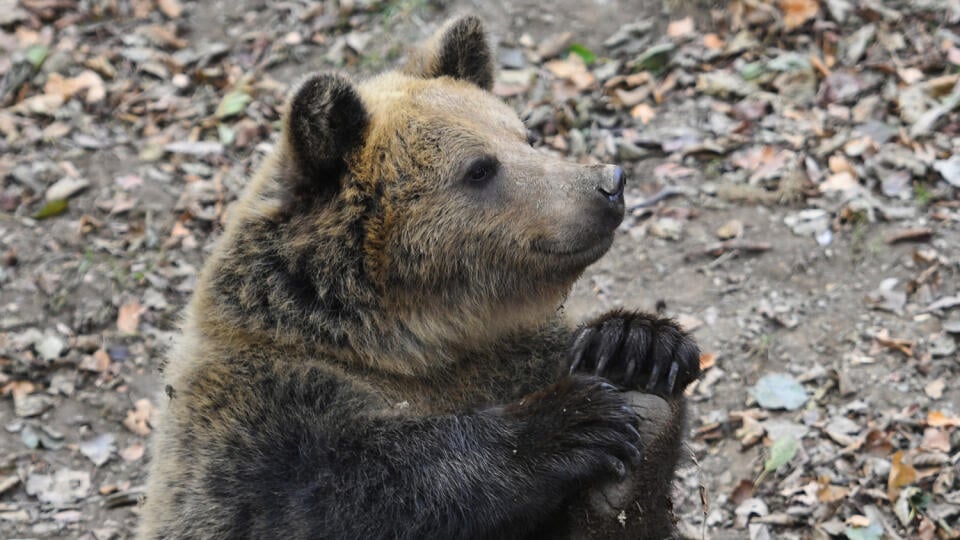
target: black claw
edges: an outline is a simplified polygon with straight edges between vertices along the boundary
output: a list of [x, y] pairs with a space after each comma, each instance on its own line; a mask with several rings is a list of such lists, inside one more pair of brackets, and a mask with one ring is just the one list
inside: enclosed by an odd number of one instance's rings
[[609, 362], [615, 353], [621, 346], [623, 339], [623, 328], [624, 320], [619, 319], [611, 319], [604, 322], [601, 328], [601, 341], [597, 355], [597, 364], [595, 370], [595, 375], [603, 375]]
[[653, 367], [652, 372], [646, 386], [646, 390], [649, 392], [652, 392], [656, 386], [658, 381], [660, 377], [660, 373], [662, 370], [662, 363], [656, 362]]
[[611, 390], [616, 391], [617, 387], [610, 383], [606, 382], [602, 382], [601, 384], [600, 382], [600, 388], [608, 390]]
[[572, 360], [570, 370], [571, 374], [578, 370], [582, 362], [588, 345], [594, 333], [593, 328], [584, 328], [577, 335], [571, 347]]
[[677, 362], [673, 362], [671, 366], [670, 371], [668, 377], [668, 386], [667, 390], [669, 393], [673, 393], [679, 370], [679, 365]]
[[642, 441], [642, 437], [638, 430], [631, 425], [628, 424], [627, 427], [628, 429], [634, 437], [638, 442]]

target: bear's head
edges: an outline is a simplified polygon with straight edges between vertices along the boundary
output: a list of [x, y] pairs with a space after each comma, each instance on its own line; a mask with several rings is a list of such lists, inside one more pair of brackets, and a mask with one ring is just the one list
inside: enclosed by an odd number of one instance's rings
[[211, 273], [204, 278], [211, 284], [204, 300], [215, 305], [227, 326], [257, 335], [333, 348], [372, 366], [413, 374], [455, 354], [457, 348], [475, 346], [517, 330], [529, 330], [550, 318], [579, 274], [608, 250], [624, 212], [622, 169], [609, 165], [583, 166], [554, 157], [529, 146], [527, 130], [513, 109], [491, 94], [494, 66], [482, 25], [477, 18], [463, 17], [448, 24], [417, 53], [402, 72], [390, 72], [356, 85], [340, 74], [318, 74], [300, 85], [290, 101], [281, 141], [234, 210]]

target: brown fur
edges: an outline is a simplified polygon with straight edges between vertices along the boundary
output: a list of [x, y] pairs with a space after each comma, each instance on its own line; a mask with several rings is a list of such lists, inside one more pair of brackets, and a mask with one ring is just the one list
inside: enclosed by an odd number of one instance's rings
[[[623, 213], [622, 194], [609, 195], [613, 167], [585, 167], [553, 159], [527, 146], [525, 128], [511, 109], [490, 95], [492, 66], [479, 21], [468, 17], [449, 24], [403, 73], [387, 73], [357, 86], [338, 74], [312, 77], [294, 93], [280, 142], [231, 211], [227, 228], [203, 270], [163, 376], [170, 392], [153, 445], [150, 477], [140, 536], [213, 538], [281, 536], [286, 538], [496, 536], [531, 535], [577, 507], [575, 500], [610, 479], [609, 468], [632, 462], [638, 444], [649, 460], [635, 469], [639, 492], [656, 494], [643, 503], [670, 517], [665, 506], [682, 426], [682, 399], [675, 393], [697, 374], [682, 348], [687, 337], [648, 326], [611, 334], [604, 318], [596, 323], [598, 344], [579, 351], [589, 357], [628, 355], [649, 378], [656, 363], [681, 363], [681, 379], [664, 392], [676, 410], [667, 422], [624, 414], [624, 396], [597, 377], [567, 376], [573, 333], [557, 314], [559, 303], [581, 271], [606, 251]], [[628, 350], [629, 336], [650, 336], [655, 348]], [[667, 436], [632, 439], [634, 426]], [[594, 371], [626, 387], [637, 386], [603, 370]], [[652, 531], [672, 528], [647, 517]]]

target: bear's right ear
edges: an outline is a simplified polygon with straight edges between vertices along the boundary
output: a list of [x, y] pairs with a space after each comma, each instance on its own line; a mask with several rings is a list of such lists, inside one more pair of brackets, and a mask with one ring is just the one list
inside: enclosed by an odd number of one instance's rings
[[312, 77], [299, 86], [290, 102], [287, 114], [286, 142], [291, 152], [295, 169], [294, 190], [299, 194], [329, 196], [338, 191], [341, 177], [345, 171], [347, 154], [361, 145], [368, 122], [368, 115], [359, 95], [351, 82], [341, 75], [333, 74], [319, 74]]
[[445, 76], [470, 82], [489, 91], [493, 86], [495, 69], [493, 58], [481, 18], [469, 15], [449, 21], [417, 51], [412, 55], [404, 71], [415, 76], [431, 78]]

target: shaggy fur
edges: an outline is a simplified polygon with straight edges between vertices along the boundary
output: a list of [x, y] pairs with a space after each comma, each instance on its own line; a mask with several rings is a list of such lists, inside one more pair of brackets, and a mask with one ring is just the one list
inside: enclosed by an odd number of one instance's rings
[[[292, 98], [280, 142], [231, 211], [227, 229], [204, 268], [164, 374], [168, 395], [153, 444], [149, 485], [140, 538], [485, 538], [591, 536], [597, 525], [589, 496], [621, 479], [631, 498], [624, 504], [630, 537], [665, 537], [673, 534], [668, 495], [683, 430], [683, 388], [699, 375], [697, 346], [671, 322], [635, 313], [611, 313], [574, 331], [556, 314], [560, 302], [580, 273], [607, 250], [623, 214], [622, 174], [612, 166], [582, 166], [561, 161], [527, 147], [525, 129], [513, 111], [485, 90], [492, 84], [492, 57], [478, 19], [467, 17], [447, 25], [402, 73], [388, 73], [357, 86], [340, 75], [317, 75], [301, 85]], [[643, 388], [663, 397], [667, 414], [639, 416], [622, 390]]]

